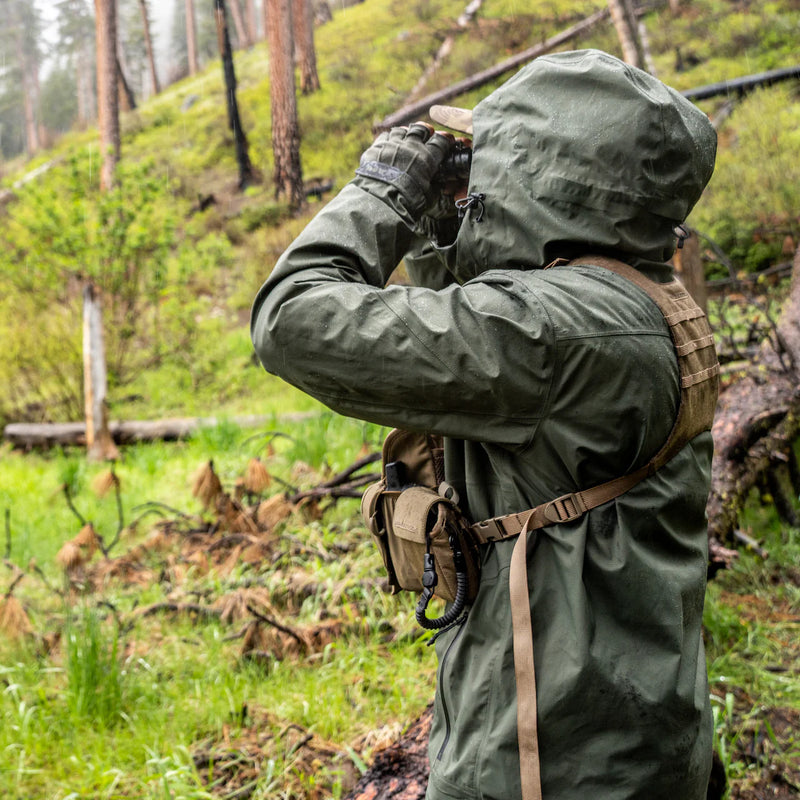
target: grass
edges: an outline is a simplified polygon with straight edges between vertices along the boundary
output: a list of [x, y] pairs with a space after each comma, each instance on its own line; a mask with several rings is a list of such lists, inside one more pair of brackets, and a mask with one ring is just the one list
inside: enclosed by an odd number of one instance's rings
[[[357, 502], [343, 500], [321, 518], [296, 513], [279, 524], [272, 559], [210, 568], [187, 556], [188, 529], [167, 550], [138, 557], [150, 578], [108, 578], [87, 592], [88, 582], [66, 585], [54, 553], [81, 528], [59, 491], [63, 483], [70, 485], [74, 504], [109, 542], [119, 523], [113, 492], [98, 498], [91, 489], [103, 467], [86, 463], [82, 452], [67, 450], [46, 455], [6, 453], [0, 463], [1, 505], [11, 509], [9, 567], [3, 583], [7, 591], [19, 569], [26, 574], [12, 589], [36, 633], [0, 641], [0, 782], [12, 798], [221, 797], [252, 772], [254, 797], [344, 796], [382, 735], [391, 738], [429, 702], [433, 689], [436, 658], [413, 621], [413, 598], [376, 593], [372, 582], [380, 570], [379, 558], [357, 516]], [[800, 718], [799, 636], [800, 610], [800, 531], [786, 530], [753, 500], [744, 523], [770, 552], [768, 560], [745, 550], [735, 565], [708, 584], [705, 626], [717, 752], [734, 787], [754, 786], [767, 767], [794, 776], [800, 767], [800, 742], [791, 726]], [[325, 412], [309, 419], [251, 430], [224, 421], [180, 443], [138, 445], [126, 449], [117, 470], [126, 525], [149, 502], [162, 503], [194, 519], [210, 516], [191, 493], [192, 473], [211, 456], [225, 487], [233, 487], [250, 457], [260, 457], [278, 482], [310, 485], [353, 462], [364, 446], [375, 449], [386, 431]], [[249, 656], [244, 646], [249, 615], [226, 619], [177, 611], [141, 612], [163, 603], [229, 604], [237, 592], [266, 591], [271, 613], [298, 632], [336, 623], [336, 633], [310, 652]], [[150, 515], [125, 533], [110, 555], [121, 563], [164, 521]]]
[[[8, 532], [9, 565], [26, 573], [13, 590], [37, 633], [0, 641], [0, 783], [17, 798], [208, 796], [192, 759], [202, 743], [239, 736], [256, 719], [268, 719], [276, 742], [263, 744], [275, 766], [259, 779], [262, 789], [277, 780], [281, 792], [322, 777], [281, 748], [278, 734], [288, 726], [300, 726], [315, 741], [330, 741], [339, 758], [364, 765], [370, 754], [369, 734], [419, 713], [430, 698], [435, 665], [433, 651], [420, 642], [410, 598], [393, 598], [369, 588], [380, 566], [365, 530], [353, 519], [358, 503], [344, 500], [320, 521], [289, 519], [280, 528], [275, 561], [217, 571], [198, 568], [183, 572], [179, 553], [147, 556], [147, 564], [162, 573], [146, 583], [111, 579], [87, 593], [87, 583], [65, 586], [54, 553], [82, 527], [60, 494], [59, 486], [67, 482], [75, 505], [109, 542], [118, 524], [114, 496], [95, 497], [91, 486], [104, 467], [87, 465], [81, 451], [65, 451], [44, 456], [5, 453], [0, 465], [1, 505], [12, 510]], [[253, 432], [226, 422], [200, 432], [186, 443], [131, 446], [117, 469], [126, 523], [144, 502], [167, 502], [174, 510], [201, 517], [204, 512], [190, 490], [192, 472], [211, 456], [224, 485], [231, 487], [252, 455], [261, 455], [275, 479], [300, 485], [320, 481], [320, 475], [349, 465], [363, 446], [376, 447], [383, 430], [329, 414], [298, 422]], [[137, 608], [193, 597], [209, 604], [254, 584], [268, 591], [276, 615], [299, 629], [340, 615], [344, 632], [307, 657], [244, 659], [239, 622], [174, 613], [139, 614]], [[126, 532], [110, 556], [123, 559], [158, 520], [151, 519]], [[297, 595], [285, 589], [288, 581], [300, 572], [317, 588]], [[23, 509], [41, 509], [43, 515], [28, 520]], [[336, 783], [336, 764], [325, 779], [328, 788]], [[314, 473], [299, 460], [313, 457]], [[301, 796], [267, 792], [260, 796]]]
[[770, 509], [753, 502], [747, 510], [744, 522], [749, 533], [757, 535], [770, 554], [766, 558], [745, 549], [731, 569], [720, 574], [708, 585], [704, 617], [709, 677], [715, 726], [715, 748], [732, 786], [739, 795], [760, 785], [763, 792], [764, 773], [785, 777], [790, 787], [800, 784], [800, 590], [800, 531], [783, 527]]

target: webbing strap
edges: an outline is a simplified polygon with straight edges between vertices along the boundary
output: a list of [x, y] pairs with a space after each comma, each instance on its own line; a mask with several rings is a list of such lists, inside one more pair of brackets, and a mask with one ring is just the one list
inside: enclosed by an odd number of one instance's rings
[[549, 525], [573, 521], [592, 509], [604, 504], [626, 492], [650, 475], [653, 466], [649, 463], [636, 471], [583, 491], [567, 494], [522, 513], [511, 514], [481, 521], [472, 525], [471, 530], [478, 541], [483, 543], [511, 538], [520, 534], [523, 529], [533, 531]]
[[527, 529], [523, 525], [523, 530], [514, 547], [510, 565], [509, 582], [517, 704], [517, 726], [522, 800], [542, 800], [541, 777], [538, 743], [538, 728], [532, 621], [528, 587], [527, 564]]

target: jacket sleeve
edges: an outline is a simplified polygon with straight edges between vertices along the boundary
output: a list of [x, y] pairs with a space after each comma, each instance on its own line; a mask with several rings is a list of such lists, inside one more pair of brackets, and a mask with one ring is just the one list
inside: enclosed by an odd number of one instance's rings
[[451, 437], [518, 446], [528, 442], [546, 406], [553, 368], [553, 335], [544, 306], [509, 272], [494, 271], [464, 285], [452, 284], [437, 289], [384, 284], [416, 238], [388, 205], [351, 183], [315, 217], [282, 256], [257, 296], [252, 310], [251, 337], [263, 366], [340, 413], [380, 424], [441, 433]]

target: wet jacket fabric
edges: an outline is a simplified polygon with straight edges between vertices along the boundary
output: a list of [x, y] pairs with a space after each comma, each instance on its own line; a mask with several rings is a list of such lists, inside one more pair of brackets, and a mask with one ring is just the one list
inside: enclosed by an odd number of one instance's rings
[[[679, 395], [677, 361], [665, 320], [648, 295], [620, 276], [592, 264], [541, 269], [553, 259], [600, 252], [626, 261], [657, 281], [669, 279], [674, 226], [686, 217], [712, 172], [715, 136], [703, 114], [663, 84], [601, 52], [584, 51], [539, 58], [476, 107], [470, 192], [483, 194], [480, 223], [469, 211], [452, 245], [423, 244], [398, 209], [390, 187], [355, 178], [321, 211], [281, 258], [255, 300], [250, 332], [263, 365], [339, 412], [386, 425], [444, 434], [447, 477], [473, 521], [515, 512], [622, 475], [646, 463], [668, 437]], [[541, 529], [528, 542], [528, 567], [535, 650], [542, 787], [545, 800], [580, 798], [698, 800], [705, 798], [711, 755], [711, 722], [701, 626], [707, 555], [705, 505], [708, 492], [712, 443], [707, 432], [697, 437], [654, 476], [574, 522]], [[485, 545], [480, 590], [465, 624], [446, 632], [437, 642], [439, 667], [430, 753], [429, 800], [519, 800], [520, 790], [508, 577], [513, 540]], [[404, 256], [415, 286], [385, 285]]]

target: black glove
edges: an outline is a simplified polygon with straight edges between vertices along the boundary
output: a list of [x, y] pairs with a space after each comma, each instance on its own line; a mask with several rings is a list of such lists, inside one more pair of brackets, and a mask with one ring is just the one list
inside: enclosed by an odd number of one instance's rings
[[455, 145], [455, 139], [451, 134], [434, 132], [431, 127], [423, 123], [415, 123], [407, 128], [399, 127], [379, 135], [375, 141], [363, 154], [353, 182], [366, 191], [380, 198], [394, 209], [413, 230], [419, 230], [420, 219], [430, 212], [440, 216], [442, 199], [441, 186], [433, 182], [441, 164]]

